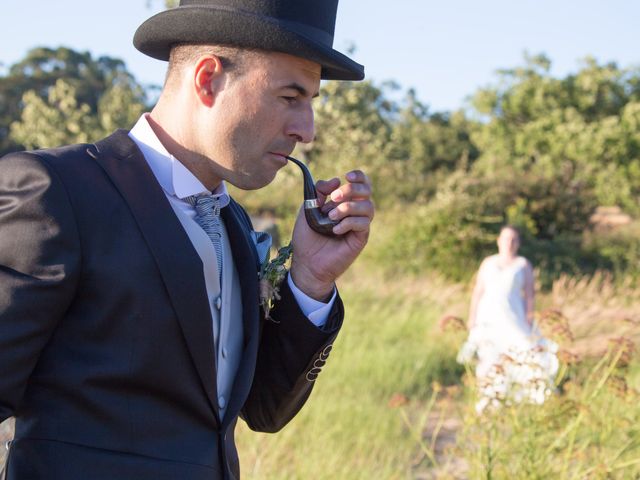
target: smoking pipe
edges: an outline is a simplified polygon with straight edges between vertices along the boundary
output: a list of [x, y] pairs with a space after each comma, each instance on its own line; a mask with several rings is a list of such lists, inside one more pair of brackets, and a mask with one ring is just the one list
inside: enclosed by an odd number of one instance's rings
[[317, 200], [317, 193], [312, 175], [304, 163], [288, 155], [286, 158], [299, 166], [303, 173], [304, 181], [304, 210], [306, 221], [311, 229], [320, 234], [327, 236], [336, 236], [332, 228], [339, 223], [332, 220], [325, 214], [321, 210]]

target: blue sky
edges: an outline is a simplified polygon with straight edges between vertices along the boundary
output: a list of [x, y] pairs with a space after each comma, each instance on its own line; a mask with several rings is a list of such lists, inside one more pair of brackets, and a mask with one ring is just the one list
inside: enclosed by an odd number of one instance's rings
[[[512, 67], [522, 63], [523, 52], [545, 53], [551, 58], [555, 75], [564, 75], [580, 68], [579, 59], [592, 54], [599, 62], [614, 61], [623, 67], [640, 66], [640, 2], [629, 0], [451, 0], [447, 1], [417, 0], [340, 0], [334, 47], [343, 51], [353, 44], [357, 48], [353, 58], [366, 66], [367, 77], [377, 82], [396, 80], [404, 89], [414, 87], [420, 99], [431, 106], [431, 110], [452, 110], [463, 106], [464, 99], [479, 87], [495, 82], [495, 69]], [[0, 62], [6, 66], [22, 58], [28, 49], [38, 46], [66, 46], [123, 59], [140, 82], [160, 84], [164, 76], [165, 64], [149, 59], [136, 51], [131, 42], [134, 31], [142, 21], [162, 8], [161, 0], [108, 0], [103, 2], [72, 0], [33, 0], [25, 2], [2, 0], [0, 38]]]

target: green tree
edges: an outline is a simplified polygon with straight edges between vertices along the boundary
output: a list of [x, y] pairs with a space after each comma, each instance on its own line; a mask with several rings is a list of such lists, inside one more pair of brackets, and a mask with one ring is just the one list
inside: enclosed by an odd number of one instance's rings
[[495, 172], [509, 167], [521, 172], [552, 177], [558, 172], [563, 175], [569, 170], [576, 179], [587, 183], [593, 188], [601, 204], [617, 204], [631, 212], [640, 212], [640, 133], [638, 129], [640, 108], [640, 70], [621, 69], [614, 63], [600, 65], [592, 58], [585, 59], [583, 67], [579, 72], [560, 79], [551, 77], [549, 59], [541, 55], [527, 58], [524, 67], [500, 71], [498, 84], [478, 91], [472, 99], [476, 113], [484, 122], [482, 128], [476, 129], [472, 139], [482, 153], [476, 165], [476, 174], [491, 175]]
[[76, 87], [64, 80], [59, 80], [49, 90], [47, 100], [42, 99], [33, 91], [26, 92], [23, 97], [23, 109], [20, 120], [12, 123], [10, 131], [12, 139], [30, 149], [56, 146], [67, 144], [95, 141], [107, 135], [117, 128], [131, 126], [144, 110], [144, 105], [136, 100], [133, 90], [117, 84], [109, 88], [101, 97], [95, 115], [88, 104], [79, 102]]
[[417, 99], [413, 91], [409, 90], [393, 122], [391, 135], [388, 161], [393, 170], [392, 180], [395, 184], [394, 192], [398, 199], [405, 202], [426, 201], [432, 197], [443, 180], [457, 168], [467, 169], [478, 156], [478, 152], [470, 137], [474, 124], [466, 118], [463, 112], [429, 114], [428, 108]]
[[[33, 103], [37, 97], [48, 104], [51, 91], [59, 80], [67, 85], [66, 94], [72, 91], [77, 105], [81, 108], [83, 104], [89, 108], [87, 115], [96, 116], [107, 92], [116, 103], [126, 101], [131, 108], [136, 109], [136, 105], [145, 105], [146, 101], [145, 91], [135, 80], [121, 60], [105, 56], [93, 58], [89, 52], [79, 52], [64, 47], [53, 49], [41, 47], [29, 51], [24, 59], [10, 67], [6, 76], [0, 78], [0, 154], [21, 149], [27, 146], [10, 134], [11, 124], [23, 121], [23, 111], [27, 110], [27, 105], [22, 101], [26, 98]], [[128, 107], [123, 113], [117, 113], [115, 103], [112, 109], [102, 106], [102, 111], [107, 113], [111, 110], [110, 118], [122, 120], [122, 115], [128, 119], [130, 114]], [[63, 90], [60, 86], [54, 96], [59, 100]], [[55, 145], [57, 141], [53, 140], [38, 146]], [[37, 103], [28, 109], [42, 108]], [[121, 123], [120, 127], [128, 127], [131, 123]], [[90, 125], [92, 121], [87, 121], [83, 124]], [[26, 92], [33, 94], [25, 97]]]
[[11, 124], [11, 137], [18, 143], [29, 149], [41, 147], [50, 147], [70, 143], [87, 142], [97, 126], [95, 117], [91, 116], [91, 109], [87, 103], [79, 104], [76, 97], [77, 93], [74, 87], [63, 80], [58, 80], [48, 93], [48, 97], [46, 101], [39, 97], [35, 91], [31, 90], [25, 93], [22, 100], [24, 106], [20, 120]]
[[[497, 85], [479, 90], [473, 97], [472, 121], [465, 118], [463, 132], [470, 132], [469, 146], [477, 148], [478, 158], [469, 164], [462, 162], [455, 172], [440, 179], [434, 195], [427, 198], [423, 205], [413, 204], [412, 215], [403, 215], [404, 207], [395, 215], [400, 221], [395, 235], [390, 235], [380, 256], [390, 264], [416, 271], [435, 270], [455, 279], [468, 278], [483, 256], [494, 250], [494, 238], [503, 223], [516, 223], [523, 231], [523, 253], [540, 268], [545, 285], [559, 272], [590, 273], [599, 268], [609, 268], [624, 274], [637, 272], [638, 241], [630, 234], [615, 236], [615, 248], [590, 233], [590, 217], [597, 205], [620, 205], [631, 213], [640, 214], [640, 143], [639, 70], [621, 70], [613, 63], [601, 65], [589, 58], [577, 73], [563, 78], [554, 78], [550, 73], [550, 60], [542, 55], [526, 58], [524, 66], [499, 72]], [[412, 168], [419, 172], [420, 158], [435, 158], [426, 154], [435, 144], [428, 134], [436, 117], [428, 118], [421, 112], [413, 116], [411, 133], [404, 138], [397, 136], [395, 151], [403, 152]], [[453, 152], [462, 142], [443, 144]]]
[[312, 144], [303, 148], [307, 160], [322, 174], [332, 175], [339, 172], [366, 166], [374, 176], [383, 176], [387, 169], [386, 163], [390, 146], [391, 126], [388, 118], [395, 108], [394, 104], [386, 99], [384, 89], [376, 86], [369, 81], [355, 83], [333, 81], [323, 85], [315, 105], [316, 138]]
[[429, 198], [443, 178], [460, 165], [469, 165], [479, 154], [470, 139], [473, 122], [468, 121], [462, 112], [429, 114], [427, 106], [420, 102], [413, 91], [409, 90], [401, 101], [392, 101], [389, 96], [398, 87], [391, 83], [378, 86], [369, 81], [355, 83], [329, 82], [321, 88], [321, 93], [316, 106], [316, 124], [317, 136], [313, 143], [305, 149], [307, 160], [322, 174], [330, 175], [355, 168], [363, 168], [368, 172], [377, 188], [375, 194], [376, 200], [384, 202], [411, 202]]

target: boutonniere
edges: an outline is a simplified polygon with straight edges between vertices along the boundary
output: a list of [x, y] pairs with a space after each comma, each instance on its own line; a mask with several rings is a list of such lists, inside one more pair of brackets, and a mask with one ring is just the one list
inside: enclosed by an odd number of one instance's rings
[[270, 312], [276, 300], [280, 299], [279, 291], [280, 285], [286, 276], [288, 270], [287, 264], [293, 252], [293, 248], [290, 243], [279, 249], [275, 258], [269, 261], [268, 258], [262, 263], [259, 276], [260, 303], [265, 314], [265, 319], [274, 321], [270, 316]]
[[290, 243], [279, 249], [275, 258], [270, 260], [270, 249], [272, 242], [271, 236], [265, 232], [252, 232], [252, 237], [255, 243], [260, 263], [259, 278], [259, 299], [265, 315], [265, 319], [274, 321], [270, 316], [270, 312], [274, 305], [275, 301], [280, 299], [279, 291], [280, 285], [286, 276], [288, 269], [288, 262], [293, 252], [293, 248]]

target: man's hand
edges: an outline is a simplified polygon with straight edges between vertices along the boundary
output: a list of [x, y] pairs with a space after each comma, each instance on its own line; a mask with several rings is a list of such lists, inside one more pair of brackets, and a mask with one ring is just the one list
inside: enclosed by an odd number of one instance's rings
[[368, 241], [371, 222], [374, 216], [374, 207], [371, 200], [372, 188], [368, 178], [362, 171], [356, 170], [346, 174], [347, 183], [342, 186], [338, 177], [327, 181], [318, 181], [316, 187], [323, 212], [328, 213], [331, 219], [339, 222], [334, 228], [335, 237], [323, 236], [311, 230], [306, 221], [303, 209], [300, 210], [294, 229], [292, 242], [294, 250], [291, 271], [292, 279], [296, 286], [310, 297], [319, 300], [326, 300], [332, 293], [335, 281], [353, 263]]

